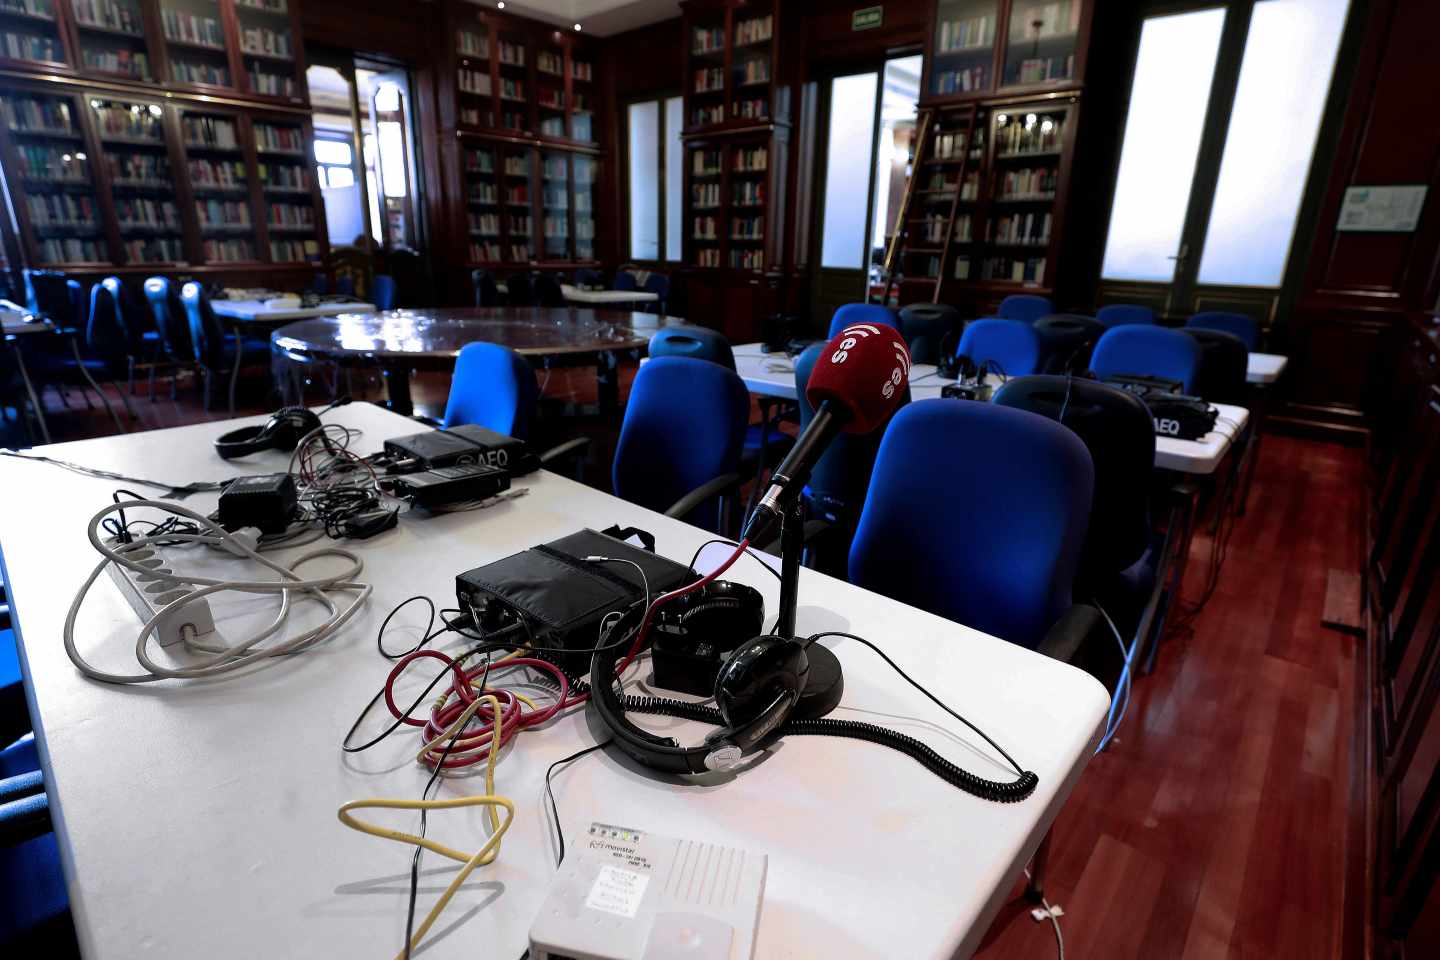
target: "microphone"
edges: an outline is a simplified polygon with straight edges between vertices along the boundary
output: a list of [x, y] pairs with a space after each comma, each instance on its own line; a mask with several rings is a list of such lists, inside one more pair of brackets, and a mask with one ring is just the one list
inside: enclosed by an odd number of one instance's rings
[[912, 362], [905, 341], [894, 327], [859, 322], [843, 329], [827, 344], [812, 372], [806, 388], [806, 398], [815, 409], [815, 416], [771, 476], [771, 485], [747, 520], [741, 536], [757, 547], [772, 540], [785, 509], [804, 488], [814, 465], [839, 433], [864, 434], [884, 425], [904, 395]]

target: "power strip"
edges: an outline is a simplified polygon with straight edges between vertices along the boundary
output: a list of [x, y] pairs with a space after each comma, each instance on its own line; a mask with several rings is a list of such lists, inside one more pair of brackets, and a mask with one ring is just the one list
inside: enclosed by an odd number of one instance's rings
[[[126, 545], [113, 538], [106, 541], [107, 547], [124, 551], [126, 558], [145, 566], [148, 571], [143, 573], [112, 561], [108, 566], [111, 577], [142, 623], [147, 623], [169, 604], [189, 593], [189, 586], [176, 579], [157, 549], [147, 544], [125, 549]], [[156, 625], [155, 639], [162, 646], [167, 647], [182, 642], [186, 627], [194, 638], [212, 633], [215, 629], [212, 612], [207, 599], [202, 597], [190, 601], [163, 615]]]

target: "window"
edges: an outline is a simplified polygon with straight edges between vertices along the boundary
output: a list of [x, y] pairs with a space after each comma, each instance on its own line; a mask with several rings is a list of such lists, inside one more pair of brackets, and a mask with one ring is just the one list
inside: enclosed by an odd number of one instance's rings
[[872, 72], [834, 78], [831, 82], [830, 121], [826, 157], [821, 264], [823, 268], [862, 269], [866, 263], [869, 244], [866, 231], [869, 212], [870, 187], [874, 153], [874, 127], [879, 74]]
[[683, 188], [683, 153], [680, 138], [683, 122], [683, 104], [681, 96], [630, 103], [627, 114], [630, 259], [658, 262], [663, 248], [665, 260], [677, 262], [682, 258]]

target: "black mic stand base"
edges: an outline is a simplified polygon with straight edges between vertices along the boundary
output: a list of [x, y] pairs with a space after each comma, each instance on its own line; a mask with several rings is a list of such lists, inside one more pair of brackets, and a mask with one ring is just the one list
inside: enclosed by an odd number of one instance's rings
[[[795, 634], [795, 622], [798, 599], [798, 577], [804, 546], [804, 509], [802, 498], [797, 496], [794, 501], [782, 514], [781, 541], [782, 559], [780, 605], [776, 628], [776, 634], [798, 640]], [[806, 649], [809, 666], [805, 687], [790, 715], [797, 719], [818, 719], [833, 711], [843, 696], [844, 682], [842, 669], [837, 657], [827, 648], [815, 643]]]

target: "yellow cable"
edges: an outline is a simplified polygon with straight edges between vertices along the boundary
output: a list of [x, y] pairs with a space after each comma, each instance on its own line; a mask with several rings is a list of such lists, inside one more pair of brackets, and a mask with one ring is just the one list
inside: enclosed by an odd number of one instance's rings
[[[498, 855], [501, 840], [513, 821], [515, 805], [507, 798], [494, 795], [494, 770], [501, 739], [501, 717], [498, 697], [487, 695], [474, 701], [446, 732], [426, 746], [427, 750], [449, 733], [463, 728], [482, 702], [488, 702], [495, 718], [487, 766], [485, 795], [432, 800], [374, 799], [354, 801], [344, 804], [338, 811], [339, 820], [350, 828], [381, 838], [415, 845], [464, 864], [415, 931], [407, 949], [413, 955], [419, 943], [475, 868], [492, 862]], [[424, 837], [367, 823], [351, 816], [351, 811], [361, 809], [443, 810], [470, 806], [486, 806], [489, 811], [493, 832], [483, 847], [472, 856]], [[506, 812], [505, 820], [499, 821], [494, 807], [503, 807]], [[403, 959], [406, 949], [397, 954], [397, 960]]]

